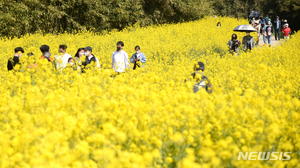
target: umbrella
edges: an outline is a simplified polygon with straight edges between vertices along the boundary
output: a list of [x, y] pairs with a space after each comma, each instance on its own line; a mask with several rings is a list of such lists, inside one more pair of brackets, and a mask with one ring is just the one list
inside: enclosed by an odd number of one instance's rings
[[240, 25], [236, 27], [236, 29], [235, 27], [233, 31], [244, 32], [256, 32], [256, 30], [250, 25]]

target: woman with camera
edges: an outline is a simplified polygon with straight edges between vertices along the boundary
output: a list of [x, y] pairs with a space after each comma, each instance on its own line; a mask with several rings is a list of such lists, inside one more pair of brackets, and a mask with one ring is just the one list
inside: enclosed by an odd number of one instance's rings
[[227, 45], [228, 45], [229, 49], [229, 50], [231, 54], [236, 56], [237, 55], [239, 50], [239, 45], [240, 47], [241, 43], [238, 39], [237, 41], [237, 35], [235, 34], [233, 34], [232, 37], [231, 41], [230, 39], [229, 41]]

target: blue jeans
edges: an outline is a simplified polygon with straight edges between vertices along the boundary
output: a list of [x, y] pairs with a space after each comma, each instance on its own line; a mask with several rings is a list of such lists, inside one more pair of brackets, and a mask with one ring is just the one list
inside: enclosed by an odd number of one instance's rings
[[273, 35], [269, 36], [266, 37], [269, 45], [271, 46], [271, 42], [272, 36]]
[[266, 37], [264, 34], [263, 37], [264, 44], [267, 44]]
[[280, 40], [280, 29], [277, 29], [276, 27], [275, 32], [275, 40], [278, 40], [276, 39]]

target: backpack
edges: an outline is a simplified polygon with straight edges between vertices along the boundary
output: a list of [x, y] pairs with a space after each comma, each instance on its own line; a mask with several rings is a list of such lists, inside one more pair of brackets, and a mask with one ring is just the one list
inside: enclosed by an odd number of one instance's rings
[[271, 26], [269, 26], [265, 29], [267, 29], [267, 35], [270, 36], [272, 35], [271, 28], [272, 30]]

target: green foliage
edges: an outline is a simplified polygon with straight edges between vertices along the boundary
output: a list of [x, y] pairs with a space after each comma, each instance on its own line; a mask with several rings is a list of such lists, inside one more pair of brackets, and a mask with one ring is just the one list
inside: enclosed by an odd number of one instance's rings
[[115, 29], [120, 30], [128, 26], [138, 22], [140, 26], [147, 26], [147, 25], [189, 21], [201, 19], [206, 15], [238, 16], [246, 18], [249, 14], [248, 12], [254, 8], [264, 15], [269, 13], [274, 20], [276, 15], [282, 16], [282, 18], [286, 18], [292, 28], [296, 29], [300, 27], [300, 23], [296, 20], [300, 15], [300, 1], [298, 0], [206, 0], [115, 0], [0, 0], [0, 35], [10, 37], [19, 36], [29, 33], [34, 33], [37, 31], [42, 31], [46, 33], [75, 32], [86, 29], [98, 32]]
[[109, 29], [122, 29], [138, 22], [142, 26], [172, 22], [179, 22], [199, 19], [206, 15], [208, 15], [211, 10], [210, 3], [205, 0], [200, 1], [194, 0], [190, 0], [186, 1], [182, 0], [156, 0], [152, 1], [140, 0], [59, 0], [24, 0], [20, 1], [2, 0], [0, 3], [0, 34], [3, 36], [16, 36], [18, 37], [27, 33], [33, 33], [40, 30], [46, 33], [66, 32], [73, 32], [86, 29], [89, 30], [98, 31], [97, 32]]

